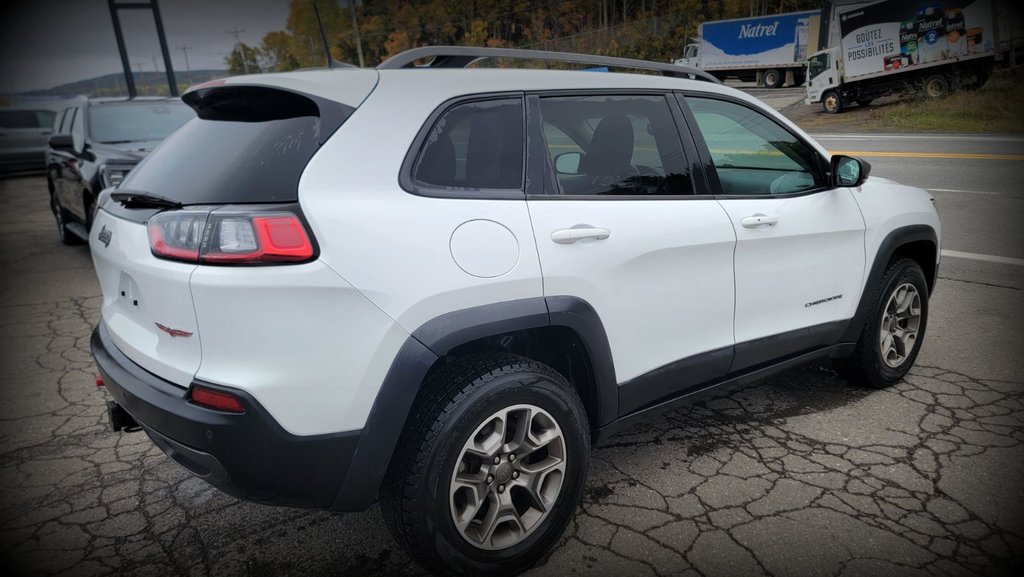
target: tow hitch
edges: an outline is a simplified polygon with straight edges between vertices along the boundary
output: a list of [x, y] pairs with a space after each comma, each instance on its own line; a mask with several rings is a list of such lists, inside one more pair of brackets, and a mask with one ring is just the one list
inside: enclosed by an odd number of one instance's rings
[[132, 432], [140, 430], [140, 426], [126, 410], [114, 401], [108, 401], [107, 405], [109, 421], [112, 429], [115, 432], [123, 431], [128, 432]]

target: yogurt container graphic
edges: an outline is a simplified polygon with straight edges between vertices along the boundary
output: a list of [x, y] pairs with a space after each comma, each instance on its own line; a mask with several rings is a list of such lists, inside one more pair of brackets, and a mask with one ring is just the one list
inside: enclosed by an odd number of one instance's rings
[[945, 11], [944, 18], [945, 42], [946, 46], [943, 56], [946, 58], [955, 58], [969, 54], [968, 53], [965, 18], [959, 8], [954, 8]]
[[917, 28], [919, 63], [926, 63], [935, 62], [943, 59], [943, 52], [946, 47], [944, 42], [940, 42], [945, 37], [945, 16], [940, 4], [928, 4], [919, 8], [916, 21]]
[[912, 19], [901, 22], [900, 31], [900, 50], [901, 58], [904, 66], [912, 65], [918, 63], [919, 54], [918, 53], [918, 43], [917, 24], [916, 19]]
[[984, 52], [985, 50], [983, 42], [984, 40], [983, 27], [974, 27], [976, 28], [971, 28], [966, 31], [966, 42], [968, 51], [973, 54]]

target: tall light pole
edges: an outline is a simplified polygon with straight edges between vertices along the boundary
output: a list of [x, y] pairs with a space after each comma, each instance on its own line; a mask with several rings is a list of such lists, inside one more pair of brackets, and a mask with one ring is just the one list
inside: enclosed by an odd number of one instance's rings
[[359, 27], [357, 22], [356, 11], [357, 4], [356, 0], [348, 0], [350, 13], [355, 35], [359, 67], [361, 68], [365, 67], [364, 58]]
[[188, 84], [192, 85], [193, 81], [192, 80], [191, 72], [188, 55], [188, 50], [194, 48], [191, 46], [180, 46], [177, 48], [183, 51], [187, 71], [188, 79]]
[[235, 37], [237, 46], [241, 57], [245, 74], [249, 74], [250, 73], [243, 45], [238, 34], [245, 32], [245, 29], [234, 28], [234, 29], [226, 31], [226, 33]]

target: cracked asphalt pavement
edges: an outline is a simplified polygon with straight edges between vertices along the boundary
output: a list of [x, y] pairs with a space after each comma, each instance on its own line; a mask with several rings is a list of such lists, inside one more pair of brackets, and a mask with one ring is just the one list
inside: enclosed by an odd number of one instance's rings
[[[974, 283], [964, 276], [940, 280], [922, 354], [907, 380], [882, 392], [849, 387], [825, 366], [809, 366], [739, 388], [653, 419], [596, 447], [584, 502], [550, 558], [529, 575], [743, 575], [1020, 575], [1024, 565], [1024, 378], [1020, 333], [1024, 302], [1019, 267], [1000, 273], [1018, 278], [1013, 287]], [[99, 316], [100, 294], [86, 247], [59, 246], [42, 177], [0, 180], [0, 209], [7, 218], [1, 231], [0, 352], [5, 370], [0, 389], [0, 569], [4, 575], [417, 575], [422, 573], [390, 538], [377, 510], [342, 515], [260, 506], [235, 500], [191, 477], [166, 457], [141, 433], [110, 433], [105, 414], [106, 391], [96, 388], [88, 337]]]

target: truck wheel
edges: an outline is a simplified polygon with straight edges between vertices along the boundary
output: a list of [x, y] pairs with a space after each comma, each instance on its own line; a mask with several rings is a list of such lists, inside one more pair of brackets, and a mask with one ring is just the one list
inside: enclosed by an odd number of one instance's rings
[[392, 536], [423, 566], [440, 574], [471, 575], [513, 575], [527, 569], [541, 559], [564, 531], [580, 502], [589, 465], [590, 433], [587, 417], [579, 397], [562, 376], [550, 367], [521, 357], [504, 354], [482, 354], [455, 361], [428, 378], [412, 412], [381, 489], [381, 509]]
[[920, 266], [913, 260], [906, 258], [897, 258], [890, 263], [874, 291], [869, 306], [869, 314], [852, 356], [845, 359], [834, 359], [833, 364], [839, 374], [852, 383], [878, 388], [889, 386], [905, 376], [912, 366], [920, 349], [926, 329], [929, 295], [927, 282]]
[[842, 102], [837, 92], [833, 90], [829, 90], [822, 96], [822, 105], [825, 112], [832, 114], [840, 112], [843, 108]]
[[950, 85], [948, 80], [944, 75], [934, 74], [936, 75], [931, 75], [925, 80], [924, 87], [926, 96], [931, 99], [937, 99], [942, 98], [948, 95], [950, 91]]
[[870, 105], [873, 101], [873, 99], [869, 98], [865, 98], [867, 99], [860, 99], [856, 101], [859, 107], [866, 107]]
[[763, 83], [766, 88], [778, 88], [783, 85], [785, 77], [778, 69], [770, 69], [763, 73]]

